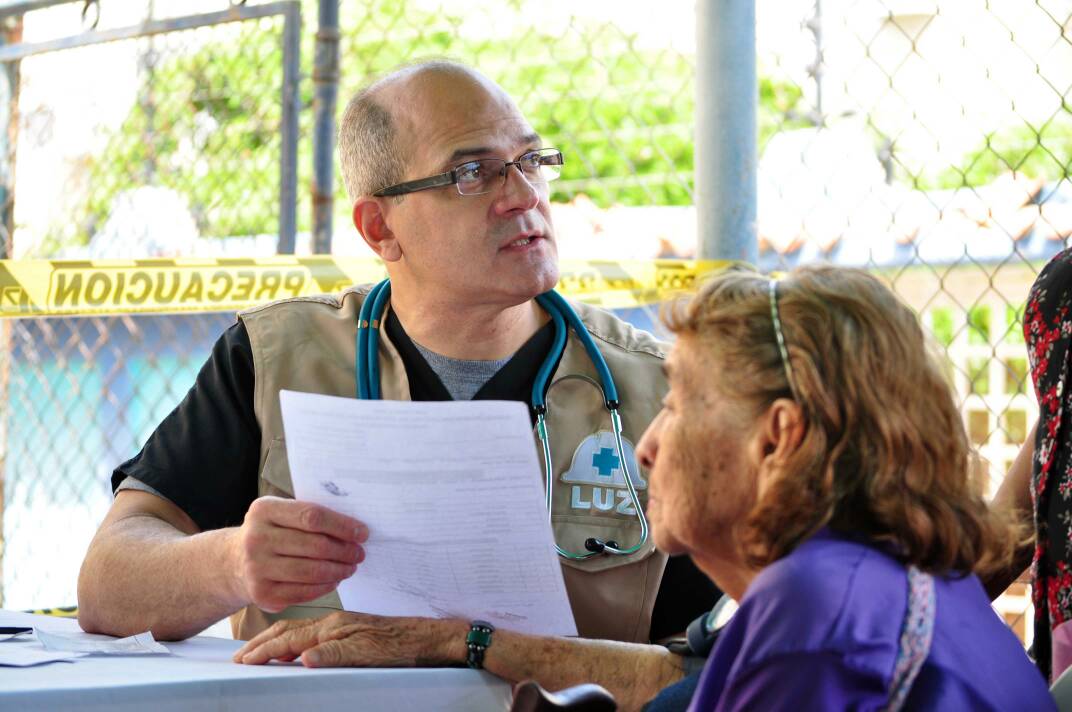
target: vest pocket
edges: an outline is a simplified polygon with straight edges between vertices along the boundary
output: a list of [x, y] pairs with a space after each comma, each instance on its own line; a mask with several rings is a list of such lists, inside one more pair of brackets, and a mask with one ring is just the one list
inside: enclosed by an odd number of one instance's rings
[[[606, 541], [615, 541], [622, 547], [630, 547], [637, 543], [640, 533], [639, 523], [634, 519], [627, 521], [617, 521], [602, 517], [592, 516], [564, 515], [556, 514], [551, 518], [556, 542], [559, 546], [572, 552], [585, 553], [584, 541], [591, 536]], [[590, 572], [602, 571], [639, 562], [648, 558], [655, 552], [654, 542], [649, 532], [648, 540], [636, 553], [626, 556], [603, 554], [580, 560], [573, 560], [560, 557], [560, 562], [564, 566]]]
[[280, 437], [272, 440], [269, 446], [264, 463], [262, 467], [258, 484], [258, 496], [275, 496], [293, 498], [293, 487], [287, 457], [286, 446], [284, 438]]

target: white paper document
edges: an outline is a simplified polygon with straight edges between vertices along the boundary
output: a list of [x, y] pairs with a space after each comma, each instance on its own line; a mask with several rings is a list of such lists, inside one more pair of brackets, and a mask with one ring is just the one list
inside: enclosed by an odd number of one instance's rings
[[345, 609], [377, 614], [485, 619], [500, 627], [527, 633], [577, 635], [546, 511], [542, 476], [526, 407], [522, 403], [495, 401], [439, 402], [373, 401], [282, 391], [280, 399], [295, 498], [320, 504], [365, 522], [370, 531], [365, 560], [354, 575], [338, 587]]
[[55, 662], [69, 661], [85, 656], [85, 653], [58, 652], [48, 651], [30, 641], [20, 641], [16, 643], [0, 645], [0, 667], [26, 667]]
[[95, 636], [91, 638], [84, 634], [68, 635], [35, 629], [34, 636], [45, 650], [53, 652], [67, 652], [91, 654], [127, 655], [150, 654], [170, 654], [168, 648], [155, 641], [150, 631], [120, 639]]
[[15, 633], [6, 633], [0, 634], [0, 642], [14, 639], [20, 636], [24, 636], [27, 638], [31, 637], [33, 632], [32, 628], [27, 628], [26, 630]]

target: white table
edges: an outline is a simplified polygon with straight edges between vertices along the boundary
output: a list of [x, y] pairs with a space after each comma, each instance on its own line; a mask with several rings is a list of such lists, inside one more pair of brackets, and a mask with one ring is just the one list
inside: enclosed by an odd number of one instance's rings
[[[172, 655], [93, 656], [27, 668], [0, 667], [0, 709], [22, 712], [76, 710], [151, 710], [155, 712], [185, 712], [189, 710], [272, 712], [305, 712], [313, 710], [383, 710], [393, 712], [412, 710], [504, 711], [510, 707], [510, 685], [486, 673], [462, 669], [307, 669], [298, 664], [242, 665], [231, 662], [231, 655], [242, 643], [218, 638], [199, 637], [178, 643], [165, 643]], [[31, 626], [67, 634], [81, 631], [76, 621], [0, 610], [0, 626]], [[15, 640], [0, 645], [40, 645], [34, 640]]]

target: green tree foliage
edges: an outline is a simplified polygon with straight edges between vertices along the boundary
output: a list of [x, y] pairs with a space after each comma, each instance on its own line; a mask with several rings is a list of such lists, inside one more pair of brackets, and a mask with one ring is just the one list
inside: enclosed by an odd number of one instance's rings
[[173, 189], [184, 197], [203, 234], [215, 236], [268, 234], [277, 231], [282, 67], [278, 35], [253, 27], [241, 28], [226, 41], [206, 43], [195, 52], [168, 57], [145, 76], [136, 101], [121, 126], [109, 138], [103, 150], [91, 156], [86, 167], [88, 191], [83, 214], [76, 219], [86, 239], [102, 226], [118, 193], [140, 185], [155, 185]]
[[981, 186], [991, 182], [1001, 174], [1014, 171], [1032, 178], [1039, 178], [1050, 181], [1066, 179], [1072, 174], [1072, 108], [1067, 107], [1039, 128], [1024, 124], [1004, 128], [986, 135], [977, 147], [965, 155], [959, 165], [946, 169], [933, 178], [923, 176], [915, 181], [919, 188], [953, 188]]
[[813, 126], [812, 121], [803, 116], [800, 111], [803, 93], [800, 87], [794, 83], [779, 81], [761, 75], [758, 79], [759, 89], [757, 122], [758, 122], [757, 138], [761, 150], [775, 133], [782, 131]]
[[[692, 60], [674, 51], [645, 46], [610, 23], [572, 22], [569, 27], [541, 27], [516, 14], [513, 32], [492, 35], [471, 24], [479, 19], [423, 12], [396, 0], [342, 4], [340, 116], [347, 97], [361, 84], [403, 62], [429, 56], [452, 57], [481, 68], [514, 96], [546, 143], [561, 148], [568, 159], [561, 179], [554, 184], [552, 200], [565, 201], [582, 192], [599, 205], [680, 205], [692, 203], [694, 147]], [[100, 227], [119, 191], [147, 183], [173, 188], [185, 197], [205, 236], [272, 234], [278, 229], [280, 87], [282, 80], [279, 22], [274, 29], [246, 25], [185, 55], [165, 57], [145, 79], [140, 100], [103, 149], [86, 165], [90, 190], [78, 222], [84, 240]], [[760, 80], [760, 141], [789, 122], [801, 97], [795, 85]], [[311, 172], [312, 82], [303, 80], [299, 156], [299, 230], [309, 230], [308, 186]], [[316, 18], [315, 2], [306, 0], [302, 76], [312, 73], [313, 43], [308, 18]], [[344, 187], [337, 177], [338, 213], [348, 213]]]

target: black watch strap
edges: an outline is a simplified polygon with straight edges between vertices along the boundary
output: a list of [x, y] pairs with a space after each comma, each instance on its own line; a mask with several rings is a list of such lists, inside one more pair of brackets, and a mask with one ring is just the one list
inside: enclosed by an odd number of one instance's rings
[[479, 620], [473, 620], [466, 638], [467, 650], [467, 665], [474, 669], [483, 669], [485, 652], [492, 642], [492, 634], [495, 629], [493, 625], [485, 621]]

